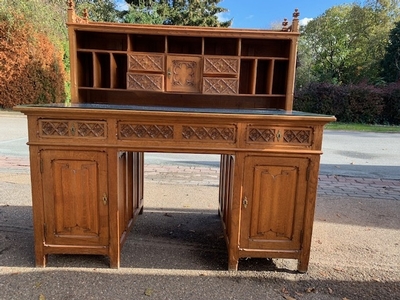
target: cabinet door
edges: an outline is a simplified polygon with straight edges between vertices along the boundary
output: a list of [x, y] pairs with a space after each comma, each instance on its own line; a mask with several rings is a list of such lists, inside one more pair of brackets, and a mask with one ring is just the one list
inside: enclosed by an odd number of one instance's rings
[[70, 151], [44, 150], [41, 155], [44, 201], [45, 231], [45, 238], [46, 244], [65, 245], [108, 245], [108, 199], [107, 176], [107, 156], [104, 152], [88, 151]]
[[241, 216], [241, 231], [240, 248], [255, 249], [280, 250], [292, 250], [301, 248], [301, 241], [306, 194], [308, 159], [304, 158], [261, 157], [251, 156], [245, 159], [244, 181]]
[[167, 60], [167, 68], [166, 91], [181, 92], [197, 93], [201, 91], [201, 72], [202, 68], [201, 63], [201, 57], [197, 56], [168, 55]]

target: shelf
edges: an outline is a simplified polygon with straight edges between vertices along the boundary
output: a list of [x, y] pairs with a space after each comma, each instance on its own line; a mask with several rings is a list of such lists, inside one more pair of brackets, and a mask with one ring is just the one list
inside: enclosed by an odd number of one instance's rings
[[[194, 34], [161, 26], [144, 26], [137, 32], [126, 29], [119, 31], [96, 32], [80, 30], [75, 30], [76, 44], [76, 64], [72, 68], [76, 74], [76, 83], [73, 102], [92, 102], [96, 98], [114, 103], [131, 101], [132, 105], [140, 100], [136, 96], [144, 97], [144, 93], [151, 93], [158, 96], [145, 97], [150, 104], [159, 102], [156, 97], [176, 103], [180, 103], [170, 98], [185, 95], [179, 105], [184, 105], [188, 102], [200, 103], [198, 98], [202, 96], [204, 105], [214, 106], [212, 97], [216, 97], [228, 106], [240, 107], [291, 108], [293, 96], [288, 87], [294, 79], [295, 53], [296, 39], [283, 32], [267, 33], [261, 30], [252, 32], [250, 37], [246, 34], [234, 36], [229, 35], [230, 30], [224, 30], [221, 36], [214, 35], [212, 30], [206, 31], [208, 35]], [[198, 28], [198, 33], [202, 32], [203, 28]], [[103, 91], [104, 95], [100, 95], [97, 91]], [[123, 100], [119, 98], [123, 90]], [[233, 104], [228, 103], [234, 99]], [[239, 103], [246, 100], [245, 104]], [[252, 97], [256, 98], [253, 102]]]

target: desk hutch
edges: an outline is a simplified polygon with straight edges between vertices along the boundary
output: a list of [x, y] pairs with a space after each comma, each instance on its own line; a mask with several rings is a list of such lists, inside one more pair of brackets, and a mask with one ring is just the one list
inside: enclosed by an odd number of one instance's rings
[[221, 154], [219, 209], [228, 250], [228, 270], [237, 270], [239, 259], [245, 257], [286, 258], [298, 259], [298, 271], [305, 272], [308, 266], [323, 132], [323, 126], [334, 117], [292, 111], [294, 79], [298, 36], [298, 11], [289, 27], [285, 21], [283, 30], [261, 30], [98, 23], [76, 16], [73, 3], [69, 0], [68, 19], [71, 65], [71, 104], [30, 105], [16, 107], [28, 117], [36, 266], [45, 267], [48, 254], [101, 254], [109, 257], [110, 267], [119, 268], [121, 248], [137, 216], [143, 212], [143, 153], [149, 151], [164, 152]]

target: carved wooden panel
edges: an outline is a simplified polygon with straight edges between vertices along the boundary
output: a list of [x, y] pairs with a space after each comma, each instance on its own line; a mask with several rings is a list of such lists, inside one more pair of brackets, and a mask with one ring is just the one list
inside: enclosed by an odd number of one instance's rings
[[238, 94], [238, 91], [239, 83], [238, 79], [230, 78], [218, 78], [204, 77], [203, 80], [203, 93], [208, 94]]
[[255, 142], [272, 143], [276, 141], [276, 130], [275, 128], [261, 127], [248, 126], [247, 131], [247, 142]]
[[237, 74], [239, 69], [239, 60], [238, 58], [216, 57], [205, 57], [204, 60], [204, 73], [207, 74]]
[[193, 56], [194, 57], [186, 56], [167, 56], [167, 91], [192, 92], [200, 92], [201, 78], [201, 57]]
[[217, 140], [226, 141], [236, 141], [236, 128], [232, 126], [207, 127], [205, 126], [182, 126], [182, 138], [189, 140], [212, 140], [219, 141]]
[[108, 223], [107, 156], [104, 152], [86, 151], [50, 151], [46, 150], [41, 153], [41, 158], [43, 162], [44, 211], [46, 223], [45, 237], [48, 244], [65, 245], [108, 245]]
[[162, 72], [164, 69], [164, 55], [150, 54], [130, 54], [129, 57], [129, 68], [130, 70], [139, 71], [145, 71]]
[[107, 134], [107, 125], [105, 121], [91, 121], [69, 120], [53, 120], [45, 119], [43, 120], [39, 120], [39, 136], [42, 137], [52, 137], [50, 138], [59, 137], [98, 138], [105, 138]]
[[164, 89], [164, 76], [160, 74], [146, 74], [128, 73], [127, 76], [127, 88], [133, 90], [156, 91], [163, 91]]
[[309, 128], [290, 128], [268, 127], [249, 125], [247, 129], [246, 143], [274, 143], [295, 145], [302, 146], [308, 146], [312, 144], [313, 139], [312, 130]]
[[174, 125], [152, 124], [139, 124], [124, 122], [118, 122], [118, 135], [119, 139], [174, 139]]
[[303, 217], [307, 186], [307, 175], [308, 159], [302, 158], [293, 158], [265, 157], [251, 156], [246, 158], [244, 175], [245, 181], [243, 189], [242, 216], [241, 244], [244, 248], [255, 249], [300, 249], [301, 245], [301, 232], [303, 224]]
[[303, 129], [285, 129], [284, 132], [283, 139], [284, 143], [297, 144], [311, 144], [312, 140], [312, 134], [311, 129], [301, 130]]

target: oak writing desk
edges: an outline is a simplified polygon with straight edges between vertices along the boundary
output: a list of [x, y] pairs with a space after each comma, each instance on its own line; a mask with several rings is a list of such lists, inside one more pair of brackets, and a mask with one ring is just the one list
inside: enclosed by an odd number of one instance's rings
[[221, 154], [219, 209], [228, 249], [228, 270], [236, 270], [241, 257], [291, 258], [298, 260], [298, 271], [306, 272], [308, 265], [324, 124], [336, 119], [332, 117], [292, 111], [298, 32], [298, 11], [294, 12], [291, 26], [285, 20], [283, 30], [262, 30], [98, 23], [76, 16], [72, 0], [69, 0], [68, 16], [71, 68], [71, 104], [28, 105], [15, 108], [27, 115], [28, 121], [32, 187], [36, 266], [45, 266], [48, 254], [101, 254], [109, 257], [111, 267], [119, 268], [121, 248], [136, 218], [143, 210], [143, 153], [147, 151]]
[[73, 104], [68, 106], [54, 104], [45, 105], [19, 106], [18, 110], [26, 114], [28, 119], [33, 202], [36, 260], [36, 266], [45, 266], [47, 254], [64, 253], [102, 254], [110, 257], [110, 267], [119, 267], [121, 248], [128, 232], [143, 207], [143, 160], [142, 153], [147, 151], [221, 154], [221, 173], [219, 209], [228, 248], [230, 270], [236, 270], [240, 257], [274, 257], [299, 259], [298, 271], [306, 271], [308, 265], [323, 129], [324, 123], [332, 121], [333, 117], [279, 110], [203, 109], [96, 104]]

